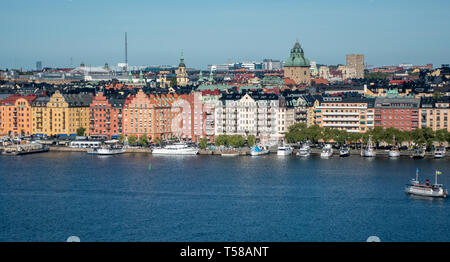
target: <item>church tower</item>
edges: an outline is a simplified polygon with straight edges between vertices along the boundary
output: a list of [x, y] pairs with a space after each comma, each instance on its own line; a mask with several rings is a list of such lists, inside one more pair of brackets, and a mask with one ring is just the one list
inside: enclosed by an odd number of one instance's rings
[[311, 85], [310, 68], [310, 61], [304, 57], [304, 52], [297, 40], [295, 44], [291, 51], [290, 57], [285, 61], [284, 68], [284, 77], [292, 79], [297, 85], [302, 84]]
[[179, 86], [184, 86], [188, 85], [188, 76], [186, 71], [186, 67], [184, 61], [184, 56], [182, 51], [181, 55], [180, 62], [178, 69], [176, 70], [177, 84]]

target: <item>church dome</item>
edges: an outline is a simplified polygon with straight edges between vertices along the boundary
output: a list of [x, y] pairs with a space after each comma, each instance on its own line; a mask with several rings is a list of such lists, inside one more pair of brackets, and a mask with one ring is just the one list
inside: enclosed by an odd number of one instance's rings
[[304, 53], [298, 41], [297, 41], [294, 46], [291, 50], [291, 54], [289, 58], [287, 59], [286, 60], [284, 66], [287, 67], [310, 67], [310, 61], [304, 57]]

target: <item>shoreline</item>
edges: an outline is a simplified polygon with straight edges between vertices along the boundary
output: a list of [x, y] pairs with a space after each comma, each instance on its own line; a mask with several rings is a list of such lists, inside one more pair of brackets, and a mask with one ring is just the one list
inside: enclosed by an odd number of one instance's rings
[[[49, 152], [87, 152], [88, 148], [76, 148], [53, 146], [49, 146]], [[125, 148], [126, 152], [124, 153], [141, 153], [152, 154], [151, 149], [149, 148]], [[212, 155], [221, 156], [221, 150], [199, 149], [199, 155]], [[375, 151], [377, 156], [388, 156], [388, 151], [379, 149]], [[249, 148], [245, 148], [245, 149], [238, 151], [240, 156], [249, 156]], [[312, 155], [320, 155], [321, 149], [314, 148], [310, 150]], [[405, 156], [411, 156], [412, 151], [400, 151], [400, 156], [404, 157]], [[350, 155], [360, 155], [361, 150], [350, 150]], [[340, 157], [338, 150], [334, 149], [334, 156]], [[425, 156], [434, 156], [434, 152], [426, 152]], [[271, 150], [269, 154], [276, 154], [276, 150]], [[295, 155], [297, 153], [298, 149], [295, 149], [292, 155]], [[4, 149], [1, 146], [0, 151]]]

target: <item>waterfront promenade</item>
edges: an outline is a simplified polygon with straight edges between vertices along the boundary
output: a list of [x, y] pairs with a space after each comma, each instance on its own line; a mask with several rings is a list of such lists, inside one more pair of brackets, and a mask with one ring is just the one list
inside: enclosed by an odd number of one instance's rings
[[[87, 152], [88, 148], [75, 148], [59, 146], [49, 146], [49, 151], [56, 152]], [[151, 154], [152, 152], [150, 148], [145, 148], [129, 147], [125, 149], [127, 153], [142, 153]], [[222, 152], [219, 150], [202, 149], [198, 151], [200, 155], [215, 155], [220, 156]], [[384, 149], [376, 149], [377, 156], [388, 156], [388, 151]], [[411, 156], [414, 151], [408, 150], [400, 151], [400, 156]], [[241, 155], [249, 155], [250, 148], [242, 148], [238, 150]], [[311, 155], [320, 155], [321, 151], [321, 148], [311, 148]], [[350, 150], [350, 155], [360, 155], [361, 151], [358, 149], [356, 150]], [[339, 158], [339, 150], [334, 148], [334, 156]], [[425, 156], [431, 157], [434, 155], [433, 151], [429, 151], [431, 152], [426, 152]], [[276, 147], [272, 147], [270, 151], [271, 154], [274, 153], [276, 154]], [[297, 153], [298, 149], [294, 149], [293, 154], [294, 155]], [[0, 151], [3, 151], [3, 147], [0, 147]]]

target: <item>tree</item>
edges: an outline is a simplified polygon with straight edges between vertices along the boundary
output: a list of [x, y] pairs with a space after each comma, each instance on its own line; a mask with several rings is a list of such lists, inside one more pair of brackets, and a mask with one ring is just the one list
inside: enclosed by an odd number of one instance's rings
[[153, 140], [154, 143], [158, 145], [162, 144], [161, 143], [161, 141], [160, 137], [154, 137]]
[[199, 145], [200, 149], [206, 149], [207, 145], [207, 139], [205, 138], [201, 138], [199, 142]]
[[147, 135], [148, 134], [144, 134], [140, 136], [138, 142], [141, 146], [147, 147], [149, 144], [149, 139]]
[[137, 140], [136, 136], [132, 135], [128, 137], [128, 143], [133, 146], [135, 146], [137, 144]]
[[77, 136], [84, 136], [85, 132], [86, 129], [83, 127], [79, 127], [76, 132], [77, 134]]
[[229, 144], [228, 140], [228, 136], [226, 135], [220, 135], [216, 137], [215, 141], [215, 145], [218, 146], [228, 146]]
[[365, 75], [365, 77], [366, 79], [371, 80], [385, 80], [387, 78], [388, 74], [389, 73], [381, 72], [372, 72]]
[[247, 143], [249, 147], [253, 147], [256, 143], [256, 137], [253, 135], [249, 135], [247, 138]]
[[232, 147], [239, 148], [243, 146], [245, 142], [243, 136], [239, 135], [233, 135], [229, 137], [229, 143]]
[[126, 138], [123, 134], [121, 134], [118, 139], [120, 143], [124, 144], [123, 143], [125, 142]]

